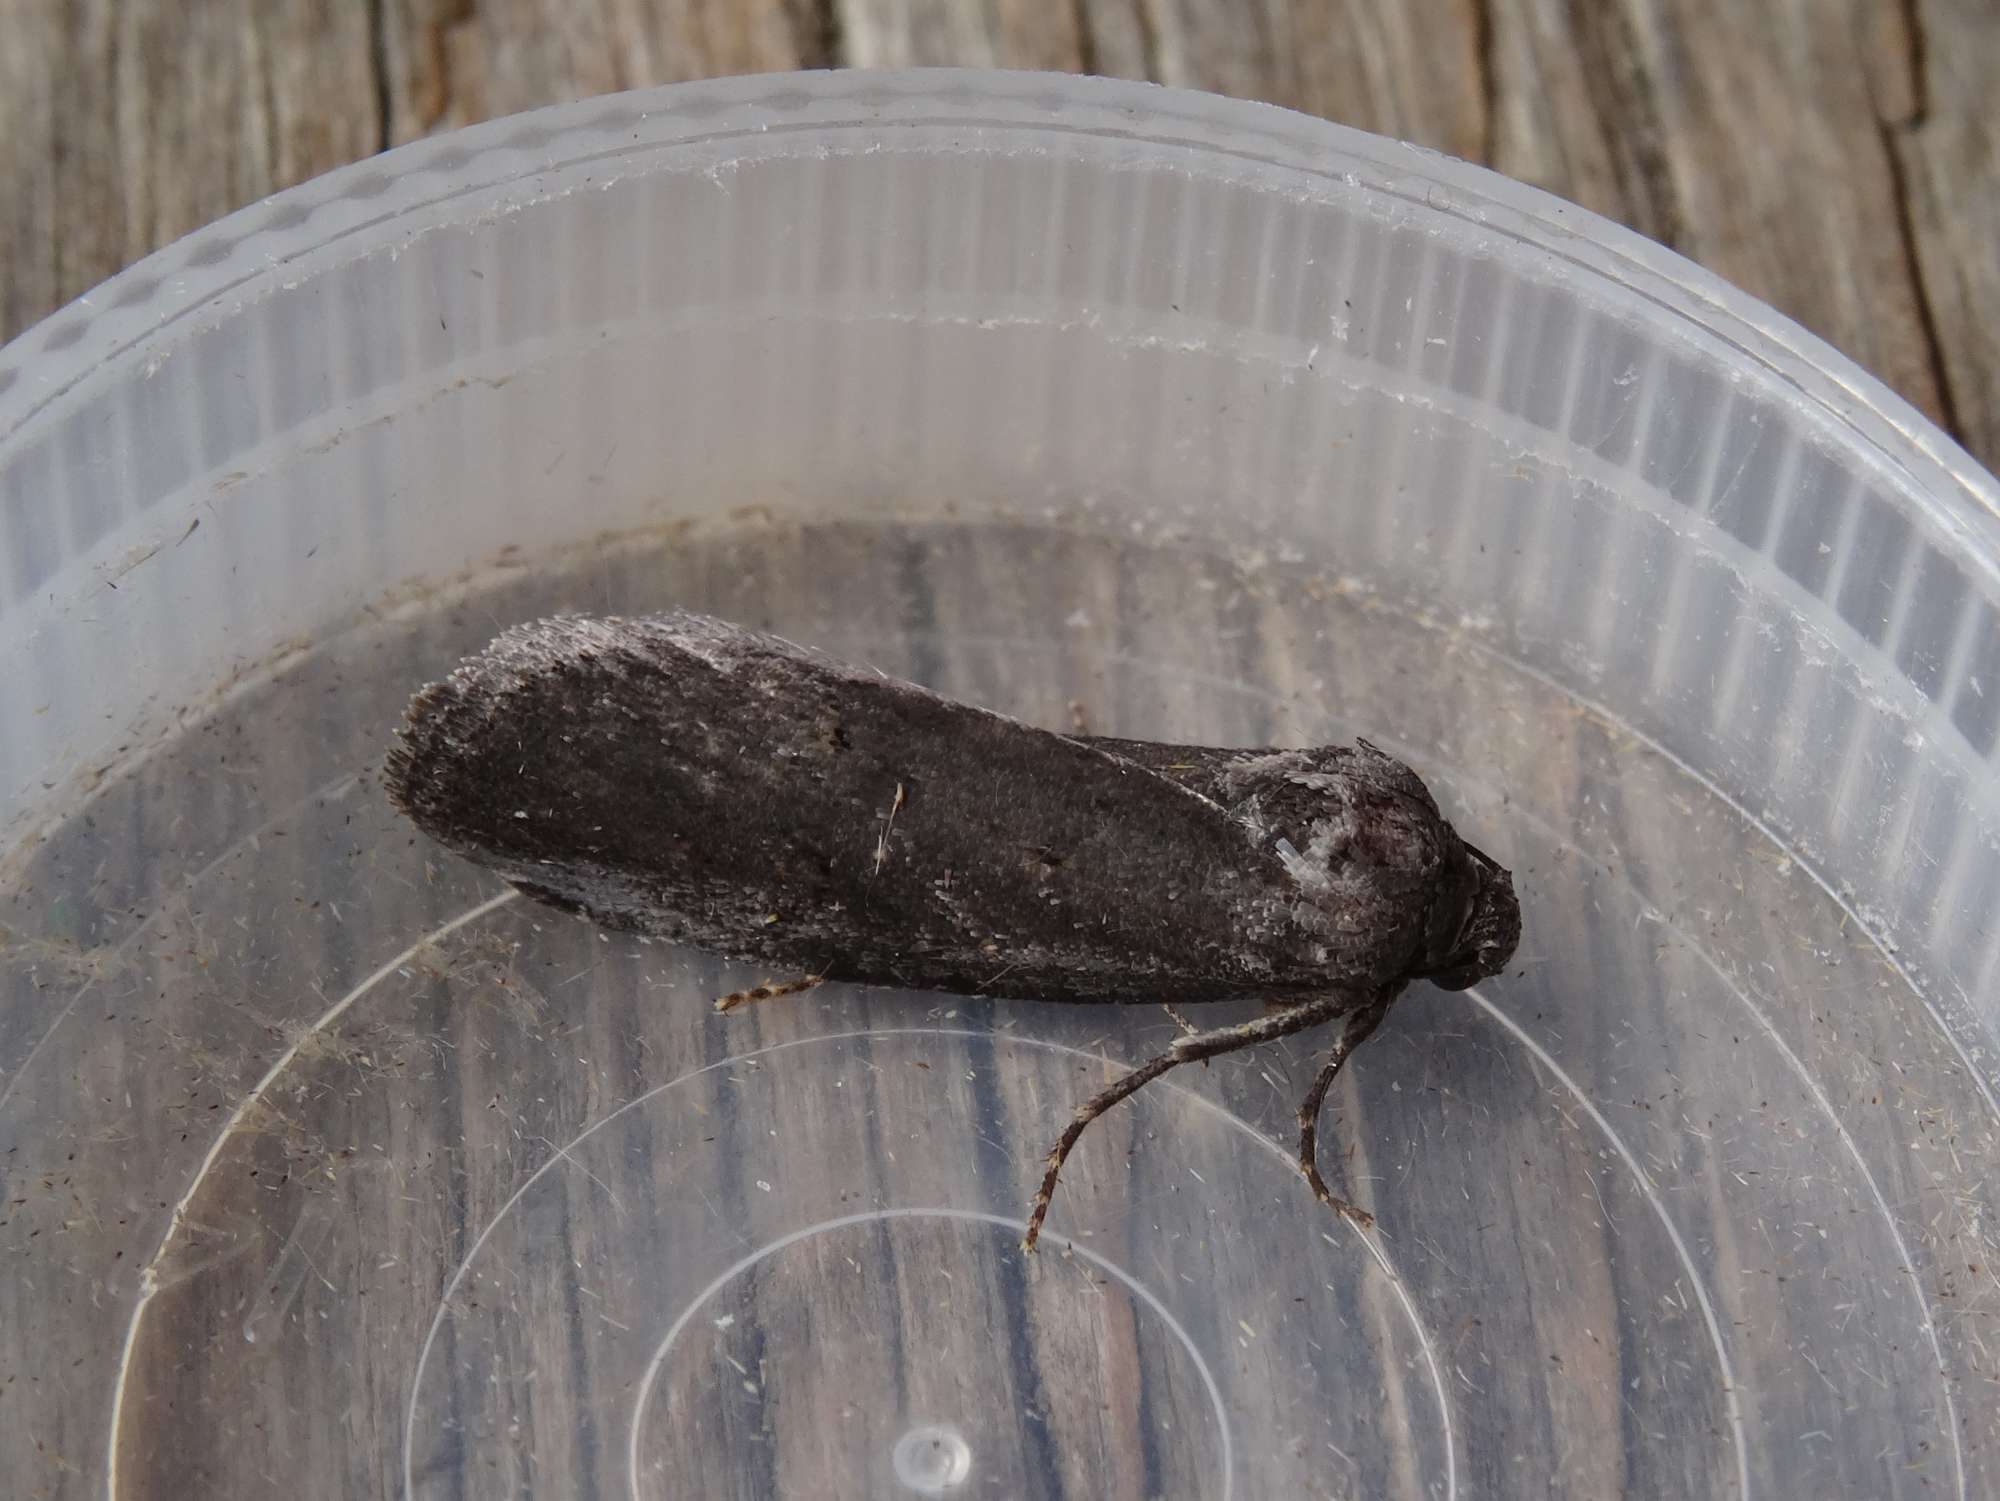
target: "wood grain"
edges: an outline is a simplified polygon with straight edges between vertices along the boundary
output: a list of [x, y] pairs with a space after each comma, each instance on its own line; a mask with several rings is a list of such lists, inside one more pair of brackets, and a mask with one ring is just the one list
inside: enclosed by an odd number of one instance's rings
[[270, 192], [363, 156], [380, 147], [367, 9], [338, 0], [208, 0], [192, 6], [119, 4], [114, 0], [0, 0], [0, 193], [14, 209], [0, 235], [0, 335], [10, 335], [154, 249]]
[[1273, 102], [1474, 159], [1484, 158], [1487, 106], [1480, 65], [1482, 27], [1474, 0], [1414, 0], [1407, 5], [1383, 6], [1364, 0], [1258, 0], [1244, 7], [1208, 4], [1200, 0], [1160, 0], [1148, 5], [1155, 81]]
[[1076, 9], [1042, 0], [973, 0], [962, 4], [938, 3], [934, 0], [832, 0], [842, 45], [841, 64], [862, 67], [948, 66], [1024, 68], [1077, 71], [1087, 66], [1083, 26]]
[[1989, 467], [2000, 463], [2000, 260], [2000, 112], [1995, 108], [1996, 83], [2000, 83], [2000, 14], [1989, 0], [1923, 0], [1916, 5], [1919, 77], [1908, 123], [1892, 132], [1893, 160], [1900, 169], [1906, 232], [1911, 239], [1940, 368], [1940, 389], [1948, 424]]
[[1656, 237], [1779, 307], [1868, 367], [1935, 420], [1944, 418], [1949, 404], [1917, 279], [1890, 135], [1912, 112], [1916, 40], [1896, 10], [1870, 0], [1799, 0], [1744, 6], [1721, 0], [1636, 0], [1589, 8], [1548, 0], [1497, 0], [1493, 49], [1499, 106], [1492, 165]]
[[608, 92], [703, 77], [824, 66], [832, 62], [823, 37], [824, 20], [807, 0], [592, 0], [572, 5], [560, 0], [382, 0], [381, 77], [386, 139], [393, 144], [505, 114]]

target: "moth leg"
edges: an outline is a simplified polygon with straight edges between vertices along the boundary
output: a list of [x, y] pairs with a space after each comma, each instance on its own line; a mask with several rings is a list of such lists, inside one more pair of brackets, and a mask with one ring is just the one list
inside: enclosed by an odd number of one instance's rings
[[726, 1013], [744, 1004], [808, 991], [823, 983], [826, 977], [821, 973], [774, 984], [765, 984], [734, 992], [719, 998], [713, 1003], [717, 1012]]
[[[1189, 1036], [1199, 1035], [1200, 1028], [1178, 1008], [1170, 1003], [1163, 1003], [1163, 1009], [1169, 1017], [1181, 1030], [1184, 1035]], [[1208, 1059], [1203, 1059], [1204, 1068], [1208, 1067]]]
[[1317, 1165], [1317, 1123], [1324, 1099], [1339, 1071], [1358, 1046], [1370, 1036], [1382, 1019], [1394, 994], [1394, 990], [1385, 992], [1365, 1008], [1352, 1014], [1301, 1104], [1297, 1116], [1300, 1132], [1299, 1165], [1318, 1199], [1362, 1228], [1373, 1226], [1373, 1216], [1333, 1192], [1326, 1185]]
[[1045, 1174], [1034, 1200], [1021, 1247], [1025, 1252], [1033, 1252], [1064, 1162], [1087, 1127], [1100, 1116], [1159, 1076], [1182, 1064], [1214, 1057], [1302, 1031], [1326, 1022], [1352, 1007], [1352, 993], [1338, 992], [1232, 1026], [1180, 1036], [1167, 1051], [1137, 1067], [1085, 1102], [1078, 1110], [1047, 1157]]

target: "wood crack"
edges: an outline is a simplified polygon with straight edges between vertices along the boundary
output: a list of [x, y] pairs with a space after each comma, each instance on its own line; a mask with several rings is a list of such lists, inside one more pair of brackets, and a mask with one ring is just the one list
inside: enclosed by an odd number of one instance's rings
[[1922, 0], [1901, 0], [1901, 13], [1910, 63], [1910, 73], [1912, 106], [1910, 118], [1904, 124], [1906, 129], [1912, 131], [1919, 129], [1927, 122], [1930, 112], [1930, 89], [1927, 32], [1922, 15]]
[[1611, 166], [1630, 228], [1688, 254], [1686, 215], [1673, 174], [1655, 80], [1644, 63], [1628, 16], [1607, 9], [1577, 31], [1577, 46], [1583, 62], [1584, 85], [1604, 139], [1611, 144]]
[[1912, 292], [1924, 362], [1937, 393], [1939, 425], [1958, 443], [1966, 444], [1966, 434], [1960, 418], [1955, 390], [1946, 361], [1935, 302], [1923, 270], [1909, 180], [1909, 171], [1903, 156], [1901, 138], [1909, 135], [1911, 127], [1900, 128], [1887, 121], [1878, 124], [1890, 184], [1898, 247]]
[[832, 69], [849, 65], [846, 49], [845, 31], [839, 12], [839, 0], [807, 0], [804, 10], [804, 18], [798, 28], [800, 67], [814, 69]]
[[392, 97], [389, 65], [386, 6], [389, 0], [368, 0], [368, 29], [369, 67], [373, 76], [375, 120], [375, 151], [386, 151], [394, 142]]
[[1922, 0], [1899, 0], [1898, 11], [1908, 65], [1908, 111], [1876, 106], [1877, 130], [1885, 160], [1900, 259], [1911, 290], [1924, 366], [1937, 393], [1938, 424], [1955, 440], [1965, 445], [1967, 438], [1945, 352], [1936, 300], [1924, 270], [1908, 152], [1932, 113], [1927, 31], [1922, 13]]
[[1089, 0], [1072, 0], [1072, 17], [1077, 40], [1077, 55], [1079, 71], [1086, 75], [1097, 75], [1100, 71], [1096, 42], [1089, 16]]
[[1472, 0], [1472, 40], [1480, 119], [1476, 139], [1476, 160], [1490, 167], [1494, 162], [1499, 130], [1499, 91], [1496, 26], [1492, 0]]

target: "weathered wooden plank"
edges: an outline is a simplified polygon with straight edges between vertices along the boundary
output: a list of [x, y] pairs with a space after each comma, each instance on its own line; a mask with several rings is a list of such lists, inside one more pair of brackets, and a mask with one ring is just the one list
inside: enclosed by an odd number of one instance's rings
[[1078, 12], [1074, 6], [1042, 0], [834, 0], [845, 64], [858, 67], [961, 66], [1079, 71], [1086, 66], [1086, 51]]
[[1896, 159], [1903, 172], [1908, 221], [1945, 385], [1946, 408], [1968, 447], [1989, 465], [2000, 464], [2000, 260], [2000, 115], [1994, 102], [2000, 87], [2000, 13], [1990, 0], [1922, 0], [1915, 8], [1922, 85], [1909, 129], [1895, 137]]
[[1077, 0], [1084, 66], [1090, 72], [1104, 76], [1154, 80], [1157, 76], [1152, 43], [1152, 29], [1140, 0]]
[[210, 0], [198, 5], [119, 3], [109, 0], [6, 0], [0, 14], [0, 194], [14, 208], [0, 225], [0, 335], [11, 335], [152, 250], [270, 192], [364, 156], [380, 146], [367, 7], [340, 0]]
[[[57, 74], [95, 71], [100, 77], [109, 75], [101, 61], [90, 71], [76, 55], [102, 49], [102, 40], [80, 36], [78, 27], [64, 27], [56, 10], [19, 0], [0, 0], [0, 183], [11, 209], [0, 226], [0, 338], [5, 338], [58, 306], [75, 271], [65, 280], [65, 260], [81, 257], [88, 266], [117, 265], [117, 251], [106, 245], [88, 246], [64, 232], [65, 205], [94, 198], [108, 204], [117, 201], [101, 179], [113, 176], [101, 161], [78, 156], [56, 128]], [[90, 180], [93, 164], [99, 180], [93, 193]]]
[[1487, 109], [1481, 63], [1482, 25], [1475, 0], [1417, 0], [1391, 7], [1366, 0], [1258, 0], [1242, 5], [1215, 4], [1205, 0], [1147, 0], [1142, 8], [1156, 81], [1272, 102], [1474, 159], [1485, 156]]
[[1496, 105], [1492, 164], [1505, 173], [1550, 189], [1671, 245], [1801, 322], [1873, 371], [1934, 418], [1948, 410], [1899, 213], [1899, 187], [1888, 132], [1909, 115], [1913, 93], [1913, 42], [1895, 9], [1863, 0], [1792, 0], [1754, 7], [1723, 0], [1631, 0], [1595, 8], [1551, 0], [1495, 0], [1492, 44]]
[[578, 5], [559, 0], [386, 0], [382, 55], [391, 141], [396, 143], [491, 117], [607, 92], [702, 77], [829, 65], [826, 21], [814, 0], [593, 0]]

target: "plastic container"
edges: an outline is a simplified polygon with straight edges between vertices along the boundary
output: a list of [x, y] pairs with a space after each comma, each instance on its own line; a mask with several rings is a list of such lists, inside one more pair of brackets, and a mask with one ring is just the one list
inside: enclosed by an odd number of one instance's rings
[[[1023, 74], [746, 78], [594, 100], [407, 147], [259, 204], [148, 260], [0, 352], [0, 785], [7, 841], [0, 1029], [0, 1466], [14, 1495], [46, 1497], [1970, 1497], [2000, 1495], [1994, 1042], [2000, 884], [2000, 498], [1993, 480], [1877, 383], [1779, 317], [1634, 235], [1477, 169], [1270, 108], [1148, 88]], [[1315, 1063], [1309, 1042], [1153, 1085], [1084, 1139], [1035, 1262], [1013, 1249], [1040, 1155], [1078, 1099], [1171, 1034], [1165, 1016], [836, 988], [718, 1019], [709, 998], [762, 977], [535, 909], [422, 841], [384, 805], [375, 772], [406, 696], [512, 621], [559, 608], [636, 612], [672, 604], [730, 614], [1042, 722], [1223, 744], [1374, 738], [1418, 766], [1466, 833], [1516, 870], [1528, 928], [1516, 970], [1473, 993], [1409, 993], [1329, 1102], [1327, 1165], [1381, 1220], [1363, 1237], [1316, 1206], [1289, 1166], [1290, 1112]]]

